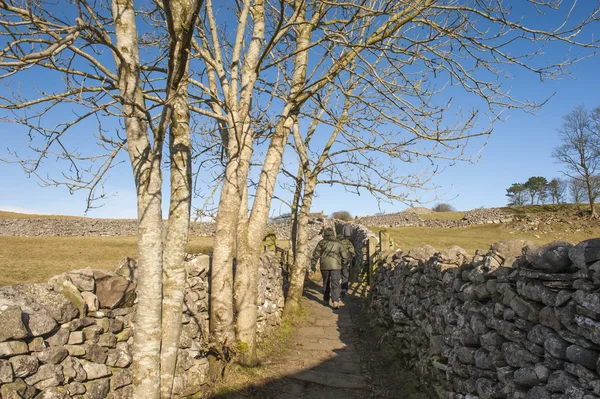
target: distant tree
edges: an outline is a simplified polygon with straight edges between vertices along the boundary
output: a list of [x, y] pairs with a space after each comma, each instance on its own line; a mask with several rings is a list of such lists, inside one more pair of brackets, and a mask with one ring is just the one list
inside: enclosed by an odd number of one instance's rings
[[445, 203], [438, 203], [431, 209], [435, 212], [455, 212], [456, 210], [456, 208], [449, 204]]
[[579, 211], [581, 203], [585, 201], [586, 193], [585, 183], [580, 180], [574, 178], [570, 178], [567, 183], [568, 187], [568, 193], [571, 200], [576, 206]]
[[563, 179], [557, 178], [553, 178], [548, 184], [547, 191], [551, 198], [553, 204], [558, 204], [564, 201], [564, 194], [566, 190], [567, 186], [567, 182]]
[[508, 197], [509, 201], [508, 206], [521, 206], [525, 204], [525, 197], [527, 189], [524, 184], [520, 183], [513, 183], [507, 190], [506, 196]]
[[539, 176], [533, 176], [535, 177], [530, 177], [524, 186], [530, 196], [531, 202], [530, 204], [533, 205], [535, 200], [537, 204], [543, 203], [546, 196], [546, 191], [548, 183], [547, 179], [543, 177]]
[[349, 221], [353, 219], [353, 218], [350, 213], [350, 212], [344, 210], [342, 211], [337, 211], [333, 213], [332, 214], [332, 218], [344, 221]]
[[577, 106], [569, 113], [563, 117], [563, 124], [559, 130], [559, 134], [562, 144], [555, 148], [552, 155], [558, 162], [564, 165], [565, 169], [563, 172], [568, 177], [582, 181], [585, 185], [587, 193], [587, 198], [592, 217], [596, 219], [597, 215], [595, 210], [594, 203], [596, 196], [594, 192], [594, 178], [600, 170], [600, 132], [596, 117], [595, 111], [589, 111], [583, 106]]

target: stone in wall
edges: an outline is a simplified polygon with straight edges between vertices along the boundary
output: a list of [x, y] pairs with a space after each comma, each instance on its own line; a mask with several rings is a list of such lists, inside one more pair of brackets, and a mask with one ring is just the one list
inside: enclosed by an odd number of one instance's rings
[[384, 341], [426, 381], [435, 387], [440, 398], [600, 398], [600, 285], [593, 277], [593, 269], [598, 261], [595, 250], [584, 251], [600, 241], [589, 240], [576, 246], [563, 242], [556, 242], [537, 247], [523, 241], [501, 242], [492, 245], [489, 251], [471, 258], [458, 249], [436, 252], [433, 256], [422, 248], [380, 266], [376, 273], [371, 306], [372, 322], [387, 328], [390, 333], [384, 335]]
[[[131, 398], [131, 374], [133, 331], [135, 308], [136, 264], [132, 259], [125, 259], [115, 273], [89, 269], [76, 270], [51, 278], [49, 283], [0, 287], [0, 398]], [[185, 260], [186, 280], [178, 361], [176, 366], [177, 376], [174, 382], [174, 398], [182, 398], [196, 393], [207, 383], [209, 330], [209, 295], [210, 257], [206, 255], [188, 255]], [[280, 324], [283, 306], [283, 279], [279, 257], [272, 253], [264, 253], [261, 258], [259, 278], [259, 316], [258, 325], [259, 339], [267, 335], [271, 328]]]

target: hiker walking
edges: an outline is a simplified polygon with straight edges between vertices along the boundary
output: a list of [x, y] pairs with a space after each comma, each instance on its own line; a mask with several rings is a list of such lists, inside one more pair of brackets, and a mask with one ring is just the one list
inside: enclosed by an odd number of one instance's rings
[[351, 226], [345, 225], [343, 228], [343, 236], [339, 238], [339, 242], [341, 243], [344, 248], [347, 257], [347, 261], [342, 264], [341, 275], [341, 298], [345, 297], [348, 290], [349, 284], [349, 279], [350, 267], [355, 255], [355, 249], [352, 243], [349, 238], [350, 238], [352, 231]]
[[324, 299], [327, 303], [332, 299], [332, 307], [336, 310], [339, 306], [341, 273], [342, 265], [348, 261], [347, 251], [339, 241], [335, 239], [335, 234], [332, 228], [325, 228], [323, 234], [324, 238], [318, 243], [313, 253], [311, 261], [312, 266], [311, 269], [315, 272], [317, 261], [320, 261], [320, 268], [323, 279]]

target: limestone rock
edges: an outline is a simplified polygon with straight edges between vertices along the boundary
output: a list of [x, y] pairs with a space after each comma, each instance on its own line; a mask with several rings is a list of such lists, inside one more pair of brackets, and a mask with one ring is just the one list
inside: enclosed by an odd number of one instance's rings
[[507, 342], [502, 345], [502, 349], [505, 355], [508, 365], [515, 367], [521, 367], [539, 362], [540, 359], [536, 356], [532, 354], [521, 345], [513, 342]]
[[67, 343], [69, 345], [74, 345], [81, 344], [86, 340], [82, 331], [73, 331], [75, 332], [70, 332]]
[[84, 345], [85, 351], [85, 359], [89, 360], [95, 363], [104, 364], [107, 358], [107, 352], [106, 348], [104, 348], [96, 344], [89, 345]]
[[552, 337], [547, 339], [544, 343], [544, 347], [546, 351], [556, 358], [561, 359], [566, 359], [566, 351], [569, 345], [568, 343], [560, 338], [556, 337]]
[[75, 305], [63, 295], [51, 290], [48, 284], [21, 284], [13, 286], [14, 289], [26, 297], [32, 298], [37, 303], [41, 306], [59, 323], [67, 323], [79, 315], [79, 311]]
[[99, 364], [91, 362], [84, 360], [80, 360], [82, 366], [86, 373], [88, 380], [92, 380], [112, 375], [110, 371], [105, 364]]
[[137, 278], [138, 274], [136, 261], [134, 259], [127, 257], [122, 260], [120, 264], [116, 270], [116, 275], [117, 275], [125, 279], [131, 283], [135, 286], [137, 283]]
[[57, 364], [63, 361], [68, 355], [68, 351], [64, 347], [60, 346], [51, 346], [43, 351], [38, 353], [36, 353], [38, 358], [41, 363]]
[[123, 350], [119, 349], [109, 349], [106, 364], [109, 366], [115, 367], [124, 368], [130, 365], [132, 361], [131, 355], [127, 352]]
[[78, 357], [82, 357], [86, 355], [86, 351], [85, 347], [78, 345], [65, 345], [64, 348], [68, 351], [70, 356]]
[[600, 293], [589, 293], [581, 290], [577, 290], [572, 296], [573, 300], [579, 305], [596, 313], [596, 314], [600, 314]]
[[19, 307], [23, 313], [22, 321], [27, 332], [27, 336], [33, 336], [35, 337], [47, 334], [56, 328], [56, 321], [43, 306], [30, 297], [16, 289], [17, 286], [8, 286], [6, 287], [0, 287], [0, 307], [6, 309], [10, 307]]
[[73, 303], [78, 310], [80, 317], [84, 317], [87, 313], [87, 304], [85, 300], [75, 285], [69, 280], [65, 280], [59, 285], [55, 286], [54, 290], [60, 293]]
[[72, 282], [82, 294], [82, 297], [84, 292], [94, 292], [95, 288], [95, 282], [93, 272], [91, 268], [84, 268], [86, 269], [75, 270], [68, 273], [68, 275]]
[[588, 264], [596, 261], [600, 260], [600, 238], [594, 238], [581, 242], [569, 250], [569, 257], [575, 266], [582, 270], [587, 270]]
[[62, 371], [62, 366], [54, 364], [47, 364], [40, 366], [37, 372], [24, 380], [29, 385], [33, 386], [37, 389], [42, 390], [52, 387], [57, 386], [63, 383], [64, 379]]
[[0, 359], [0, 384], [10, 383], [13, 382], [14, 376], [12, 367], [11, 363], [7, 360]]
[[569, 257], [569, 251], [574, 245], [564, 241], [556, 241], [539, 247], [529, 247], [525, 255], [527, 261], [536, 269], [542, 270], [547, 272], [558, 273], [566, 271], [571, 266], [572, 262]]
[[74, 381], [82, 382], [88, 379], [87, 373], [78, 359], [69, 356], [60, 364], [63, 368], [63, 374], [67, 382]]
[[579, 387], [578, 380], [574, 378], [564, 371], [561, 370], [553, 372], [549, 377], [547, 385], [547, 389], [551, 392], [566, 392], [567, 388], [572, 387]]
[[70, 332], [67, 328], [59, 328], [50, 336], [45, 339], [45, 340], [49, 345], [54, 346], [62, 346], [66, 344], [67, 344]]
[[127, 296], [132, 293], [133, 287], [127, 280], [117, 275], [94, 271], [94, 275], [96, 279], [96, 294], [101, 308], [113, 309], [125, 302]]
[[25, 342], [19, 341], [7, 341], [0, 343], [0, 359], [3, 358], [18, 355], [24, 354], [28, 352], [28, 346]]
[[28, 377], [38, 371], [38, 360], [36, 357], [27, 355], [11, 356], [10, 360], [15, 377], [20, 378]]
[[533, 367], [523, 367], [515, 371], [514, 376], [515, 383], [522, 386], [528, 387], [532, 387], [538, 385], [540, 381]]
[[87, 392], [83, 395], [84, 399], [102, 399], [106, 398], [109, 393], [110, 389], [110, 379], [101, 379], [99, 380], [89, 381], [84, 384]]
[[97, 296], [92, 292], [82, 292], [81, 295], [85, 301], [87, 305], [88, 311], [93, 312], [98, 311], [99, 309], [99, 302]]
[[566, 353], [566, 358], [570, 361], [574, 363], [579, 364], [589, 369], [594, 370], [596, 369], [596, 364], [598, 360], [598, 352], [593, 350], [583, 348], [577, 345], [572, 345], [567, 348]]
[[43, 391], [38, 395], [34, 398], [37, 399], [71, 399], [71, 397], [68, 393], [64, 388], [60, 389], [55, 387], [51, 387]]
[[536, 386], [529, 390], [527, 394], [526, 399], [550, 399], [552, 398], [551, 394], [545, 387], [541, 386]]
[[533, 323], [537, 323], [539, 320], [539, 315], [541, 310], [543, 306], [531, 301], [528, 301], [516, 295], [510, 302], [510, 306], [516, 313], [520, 317]]
[[23, 316], [20, 307], [16, 306], [0, 305], [0, 327], [0, 342], [15, 339], [21, 339], [27, 337], [28, 333], [23, 322]]
[[111, 385], [112, 389], [116, 389], [132, 384], [132, 373], [130, 369], [115, 369], [111, 371], [113, 374], [111, 378]]
[[412, 249], [411, 249], [406, 256], [418, 261], [425, 262], [431, 258], [437, 253], [436, 249], [429, 245], [425, 245]]
[[531, 241], [523, 240], [507, 240], [505, 241], [500, 241], [495, 243], [490, 246], [490, 253], [500, 257], [502, 261], [501, 264], [502, 266], [511, 267], [516, 260], [522, 255], [523, 248], [529, 245], [533, 245]]
[[84, 394], [86, 391], [86, 389], [83, 383], [77, 381], [69, 383], [66, 387], [66, 388], [68, 392], [71, 396]]
[[27, 385], [23, 380], [20, 378], [11, 383], [0, 385], [0, 396], [4, 399], [31, 399], [35, 397], [36, 391], [33, 387]]

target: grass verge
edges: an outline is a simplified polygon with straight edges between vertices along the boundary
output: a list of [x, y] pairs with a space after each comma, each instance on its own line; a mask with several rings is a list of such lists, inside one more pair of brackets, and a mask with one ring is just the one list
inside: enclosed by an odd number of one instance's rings
[[291, 320], [284, 320], [281, 326], [273, 331], [258, 344], [258, 356], [261, 363], [255, 367], [245, 367], [235, 363], [231, 364], [228, 368], [224, 380], [214, 387], [207, 397], [218, 395], [219, 399], [239, 399], [242, 392], [247, 390], [249, 386], [254, 386], [258, 389], [266, 389], [267, 383], [282, 377], [279, 360], [283, 358], [292, 350], [296, 329], [302, 325], [307, 314], [302, 307]]

